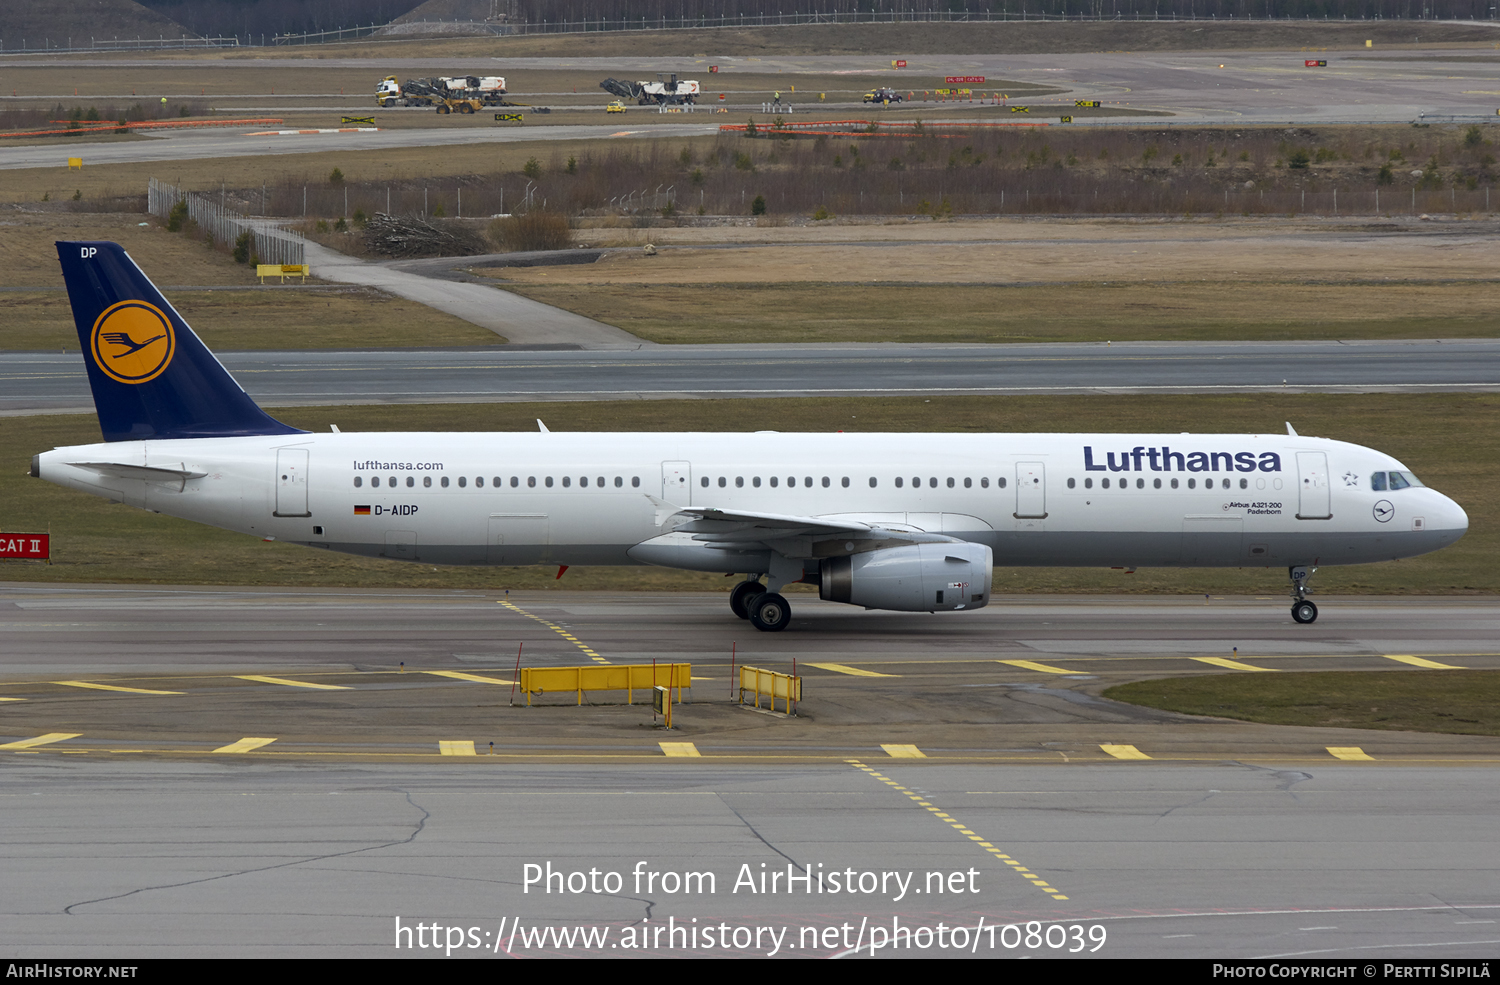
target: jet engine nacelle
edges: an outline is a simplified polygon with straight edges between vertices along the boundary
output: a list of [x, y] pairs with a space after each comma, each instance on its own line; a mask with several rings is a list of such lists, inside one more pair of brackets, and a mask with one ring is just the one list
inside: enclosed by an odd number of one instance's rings
[[903, 611], [946, 611], [984, 607], [988, 602], [991, 587], [992, 551], [988, 546], [972, 543], [933, 543], [905, 546], [822, 560], [820, 571], [820, 597], [825, 600], [861, 605], [867, 608]]

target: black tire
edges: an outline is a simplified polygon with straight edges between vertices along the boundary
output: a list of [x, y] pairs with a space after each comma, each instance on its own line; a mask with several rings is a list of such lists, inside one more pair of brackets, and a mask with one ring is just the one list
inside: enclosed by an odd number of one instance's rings
[[441, 105], [441, 104], [437, 107], [436, 112], [440, 115], [446, 115], [450, 113], [450, 108], [446, 105]]
[[790, 606], [782, 596], [776, 593], [767, 592], [754, 598], [749, 605], [749, 620], [756, 629], [768, 632], [779, 632], [789, 624], [791, 616]]
[[739, 619], [749, 619], [749, 605], [757, 595], [764, 593], [765, 587], [761, 582], [754, 580], [747, 580], [739, 583], [733, 588], [730, 597], [730, 606], [732, 611]]
[[1310, 601], [1304, 600], [1294, 604], [1291, 611], [1293, 620], [1300, 624], [1310, 624], [1316, 621], [1318, 613], [1316, 605]]

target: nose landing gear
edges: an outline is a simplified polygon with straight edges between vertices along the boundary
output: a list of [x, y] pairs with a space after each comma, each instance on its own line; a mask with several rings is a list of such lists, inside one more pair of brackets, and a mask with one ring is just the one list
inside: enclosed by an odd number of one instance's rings
[[1304, 566], [1289, 567], [1289, 575], [1293, 583], [1291, 593], [1293, 600], [1291, 612], [1293, 620], [1300, 624], [1311, 624], [1317, 619], [1318, 611], [1317, 606], [1306, 597], [1308, 593], [1307, 581], [1317, 569]]

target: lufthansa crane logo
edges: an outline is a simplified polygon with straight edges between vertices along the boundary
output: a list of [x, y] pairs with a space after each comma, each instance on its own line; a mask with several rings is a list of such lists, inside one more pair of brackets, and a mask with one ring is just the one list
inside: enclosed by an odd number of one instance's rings
[[91, 341], [92, 357], [96, 366], [112, 379], [125, 384], [140, 384], [155, 379], [168, 367], [175, 352], [175, 334], [169, 319], [160, 309], [144, 301], [132, 300], [118, 303], [105, 310], [94, 323]]

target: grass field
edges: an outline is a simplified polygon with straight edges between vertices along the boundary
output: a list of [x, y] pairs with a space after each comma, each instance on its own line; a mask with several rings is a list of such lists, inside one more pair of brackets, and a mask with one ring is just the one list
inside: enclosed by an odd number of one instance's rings
[[1380, 672], [1304, 672], [1269, 674], [1217, 674], [1134, 682], [1109, 688], [1103, 693], [1107, 698], [1170, 711], [1280, 725], [1374, 729], [1500, 736], [1500, 673], [1489, 671], [1412, 671]]
[[[1381, 46], [1491, 45], [1495, 40], [1494, 31], [1483, 24], [1455, 24], [1426, 21], [1337, 22], [1255, 21], [1232, 23], [1199, 20], [1191, 22], [1103, 22], [905, 23], [625, 32], [405, 41], [375, 40], [318, 46], [317, 57], [660, 57], [699, 58], [732, 55], [754, 59], [762, 56], [805, 54], [949, 55], [986, 53], [1007, 54], [1046, 52], [1297, 49], [1305, 46], [1340, 49], [1362, 48], [1367, 38]], [[248, 59], [285, 57], [286, 48], [248, 49], [237, 57]]]
[[1297, 340], [1494, 337], [1500, 334], [1500, 284], [1323, 285], [1248, 283], [1067, 284], [1011, 287], [955, 284], [771, 284], [549, 286], [538, 282], [509, 288], [525, 296], [610, 323], [643, 338], [662, 343], [937, 342], [1015, 342]]
[[[494, 333], [444, 313], [371, 289], [337, 286], [307, 288], [258, 285], [252, 269], [190, 237], [169, 233], [154, 220], [143, 226], [148, 217], [132, 213], [20, 212], [0, 213], [0, 288], [47, 288], [47, 290], [0, 290], [0, 351], [79, 349], [79, 343], [53, 244], [60, 239], [100, 239], [120, 242], [164, 292], [211, 349], [343, 348], [401, 346], [483, 346], [505, 341]], [[245, 289], [192, 290], [202, 286]]]
[[[555, 431], [743, 430], [750, 418], [761, 428], [791, 431], [1060, 431], [1097, 429], [1102, 421], [1121, 431], [1280, 432], [1288, 419], [1302, 432], [1375, 446], [1400, 458], [1430, 485], [1452, 496], [1470, 513], [1471, 529], [1457, 545], [1424, 557], [1377, 565], [1323, 568], [1312, 583], [1321, 594], [1459, 594], [1500, 592], [1500, 416], [1500, 397], [1489, 395], [1380, 395], [1336, 396], [1262, 394], [1233, 397], [1078, 397], [743, 400], [283, 408], [275, 416], [307, 429], [375, 430], [533, 431], [539, 416]], [[72, 492], [25, 475], [31, 455], [56, 446], [98, 441], [97, 422], [90, 416], [8, 418], [0, 430], [0, 501], [6, 504], [4, 524], [9, 530], [52, 530], [56, 564], [4, 562], [0, 577], [21, 581], [594, 589], [726, 589], [731, 582], [721, 577], [650, 568], [574, 568], [558, 583], [552, 569], [444, 568], [341, 556], [221, 531]], [[995, 594], [1056, 592], [1274, 595], [1278, 606], [1287, 580], [1282, 569], [1143, 569], [1132, 575], [1107, 569], [996, 568]]]

